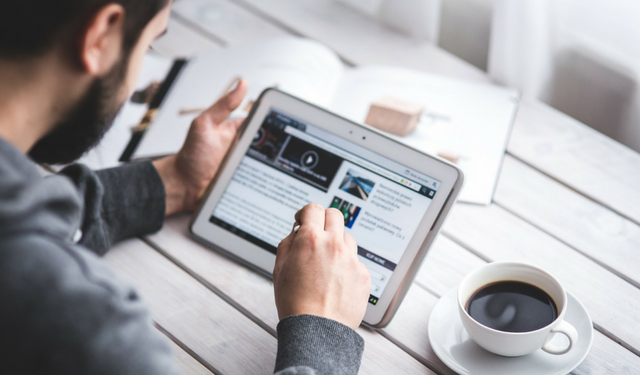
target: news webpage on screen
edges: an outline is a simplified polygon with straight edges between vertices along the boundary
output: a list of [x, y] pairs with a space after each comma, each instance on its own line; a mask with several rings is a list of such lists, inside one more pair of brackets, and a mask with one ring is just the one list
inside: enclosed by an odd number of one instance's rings
[[343, 213], [345, 230], [353, 235], [358, 244], [358, 255], [369, 270], [372, 280], [369, 302], [375, 305], [378, 301], [440, 185], [440, 181], [419, 173], [391, 160], [307, 123], [298, 120], [276, 109], [271, 109], [253, 140], [252, 145], [242, 160], [210, 218], [211, 222], [275, 254], [278, 243], [291, 232], [296, 212], [308, 203], [315, 202], [327, 207], [334, 207]]

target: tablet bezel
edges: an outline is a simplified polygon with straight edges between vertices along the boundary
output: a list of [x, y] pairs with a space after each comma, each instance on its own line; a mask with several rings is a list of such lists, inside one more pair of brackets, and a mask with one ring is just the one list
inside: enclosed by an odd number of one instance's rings
[[414, 234], [376, 305], [368, 304], [364, 322], [375, 327], [381, 327], [389, 322], [407, 291], [422, 261], [462, 187], [464, 177], [459, 168], [452, 164], [409, 147], [390, 138], [375, 130], [350, 121], [316, 106], [289, 95], [276, 89], [267, 89], [260, 96], [239, 132], [231, 151], [224, 160], [190, 226], [191, 232], [197, 239], [231, 256], [270, 278], [275, 262], [275, 255], [223, 228], [209, 222], [211, 214], [250, 146], [254, 135], [272, 109], [285, 113], [340, 137], [410, 168], [440, 181], [440, 186]]

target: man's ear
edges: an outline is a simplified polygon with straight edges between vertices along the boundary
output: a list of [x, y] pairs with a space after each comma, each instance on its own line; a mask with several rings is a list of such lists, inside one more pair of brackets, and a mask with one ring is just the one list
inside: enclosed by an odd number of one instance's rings
[[100, 8], [84, 29], [83, 35], [81, 36], [79, 48], [81, 67], [88, 73], [92, 75], [101, 75], [107, 73], [114, 65], [120, 56], [124, 30], [124, 21], [125, 13], [124, 9], [121, 5], [112, 3]]

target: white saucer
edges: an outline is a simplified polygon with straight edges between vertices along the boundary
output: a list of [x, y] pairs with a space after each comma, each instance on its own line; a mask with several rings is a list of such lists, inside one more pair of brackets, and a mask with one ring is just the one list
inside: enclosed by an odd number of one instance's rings
[[[450, 368], [461, 375], [493, 375], [508, 374], [531, 375], [565, 375], [577, 367], [584, 359], [592, 346], [593, 336], [592, 322], [585, 308], [575, 297], [568, 293], [568, 304], [565, 320], [573, 325], [579, 333], [579, 341], [569, 353], [562, 355], [553, 355], [540, 350], [525, 356], [508, 358], [493, 354], [478, 346], [469, 336], [463, 327], [459, 315], [457, 303], [457, 287], [444, 295], [435, 306], [430, 316], [428, 328], [430, 343], [437, 356]], [[565, 346], [569, 341], [562, 335], [556, 335], [552, 340], [556, 345]]]

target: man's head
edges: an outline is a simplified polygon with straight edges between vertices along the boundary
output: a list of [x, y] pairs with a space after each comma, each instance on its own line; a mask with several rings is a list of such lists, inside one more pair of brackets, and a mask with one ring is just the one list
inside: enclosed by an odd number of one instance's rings
[[23, 0], [5, 2], [0, 13], [0, 60], [26, 63], [54, 56], [63, 68], [61, 74], [65, 78], [58, 85], [61, 93], [65, 93], [64, 86], [68, 85], [68, 99], [63, 97], [54, 102], [60, 110], [55, 122], [48, 131], [28, 152], [35, 161], [49, 163], [67, 163], [76, 159], [96, 144], [108, 129], [121, 106], [134, 89], [144, 54], [148, 50], [150, 43], [165, 31], [168, 18], [170, 0]]

